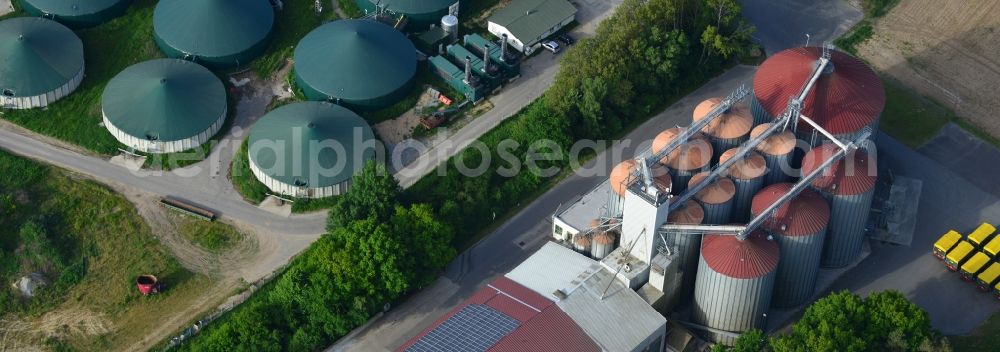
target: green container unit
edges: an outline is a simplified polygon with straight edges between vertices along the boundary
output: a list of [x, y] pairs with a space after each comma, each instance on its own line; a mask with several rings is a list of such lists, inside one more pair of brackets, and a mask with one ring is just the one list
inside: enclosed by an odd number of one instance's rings
[[[448, 60], [441, 56], [434, 56], [429, 58], [428, 62], [432, 70], [452, 87], [466, 96], [466, 98], [473, 102], [483, 99], [488, 93], [485, 86], [476, 82], [469, 84], [465, 82], [465, 77], [464, 70], [459, 68]], [[474, 78], [479, 79], [475, 75]]]
[[475, 54], [464, 47], [460, 45], [449, 45], [446, 50], [453, 62], [464, 69], [466, 57], [471, 58], [472, 70], [474, 74], [480, 77], [481, 81], [485, 84], [488, 92], [500, 86], [502, 77], [497, 66], [491, 62], [487, 69], [485, 63], [482, 59], [484, 56]]
[[520, 58], [508, 47], [505, 60], [499, 42], [490, 41], [477, 34], [464, 35], [464, 46], [474, 53], [482, 55], [483, 49], [486, 45], [490, 45], [490, 52], [491, 62], [495, 63], [501, 70], [504, 80], [510, 80], [520, 76]]
[[91, 27], [107, 22], [124, 14], [133, 0], [88, 0], [84, 1], [74, 0], [19, 0], [21, 7], [29, 14], [33, 16], [49, 18], [75, 29]]
[[406, 31], [419, 31], [427, 29], [430, 25], [440, 23], [441, 18], [449, 14], [449, 9], [459, 3], [459, 0], [354, 0], [360, 9], [367, 14], [372, 14], [376, 12], [376, 4], [380, 7], [384, 9], [386, 15], [394, 19], [404, 16], [407, 22]]

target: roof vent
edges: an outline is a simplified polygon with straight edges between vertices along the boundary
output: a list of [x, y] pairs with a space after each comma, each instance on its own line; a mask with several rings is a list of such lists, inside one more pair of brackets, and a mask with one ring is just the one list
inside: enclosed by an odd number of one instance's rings
[[564, 300], [568, 298], [568, 295], [560, 289], [557, 289], [551, 294], [560, 300]]
[[300, 179], [296, 179], [294, 182], [294, 185], [298, 187], [303, 187], [307, 186], [307, 182]]
[[156, 141], [159, 139], [158, 134], [154, 133], [147, 133], [146, 138], [150, 141]]

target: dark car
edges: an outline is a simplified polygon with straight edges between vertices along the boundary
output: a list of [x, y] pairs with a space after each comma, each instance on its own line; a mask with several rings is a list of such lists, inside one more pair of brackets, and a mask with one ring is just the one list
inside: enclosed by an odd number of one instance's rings
[[557, 36], [557, 39], [567, 44], [567, 45], [571, 45], [575, 44], [575, 39], [570, 36], [569, 34], [564, 33]]

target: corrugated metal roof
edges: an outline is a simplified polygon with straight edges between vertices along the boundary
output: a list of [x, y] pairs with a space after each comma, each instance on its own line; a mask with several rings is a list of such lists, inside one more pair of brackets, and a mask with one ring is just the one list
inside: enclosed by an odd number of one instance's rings
[[654, 155], [658, 153], [671, 142], [681, 133], [683, 129], [679, 127], [674, 127], [663, 131], [656, 136], [652, 142], [651, 147], [651, 151]]
[[775, 270], [779, 261], [779, 246], [776, 242], [767, 240], [764, 234], [760, 231], [756, 231], [742, 241], [731, 235], [705, 234], [702, 240], [701, 255], [712, 270], [730, 277], [740, 279], [749, 279], [765, 276]]
[[[770, 155], [784, 155], [794, 150], [796, 143], [796, 136], [789, 130], [772, 134], [763, 140], [756, 148], [756, 149], [762, 153]], [[762, 134], [774, 124], [770, 123], [766, 123], [757, 126], [751, 131], [750, 138], [756, 138]]]
[[489, 22], [495, 23], [502, 26], [511, 32], [514, 36], [527, 44], [538, 38], [544, 33], [555, 27], [565, 19], [576, 14], [577, 10], [575, 6], [566, 0], [514, 0], [503, 8], [498, 10], [489, 18]]
[[[869, 162], [869, 155], [863, 151], [853, 151], [846, 157], [835, 163], [813, 180], [812, 185], [828, 193], [836, 195], [855, 195], [865, 193], [872, 189], [877, 181], [877, 166]], [[839, 151], [839, 147], [833, 144], [824, 144], [814, 148], [805, 155], [802, 161], [801, 174], [806, 175], [814, 171], [823, 163]]]
[[617, 238], [613, 233], [605, 231], [606, 232], [601, 232], [594, 236], [593, 242], [598, 244], [605, 245], [613, 244]]
[[82, 42], [73, 31], [57, 22], [42, 18], [21, 17], [0, 21], [0, 90], [10, 90], [15, 97], [28, 97], [42, 95], [53, 91], [65, 85], [77, 76], [84, 68], [84, 52]]
[[661, 160], [664, 164], [673, 169], [686, 171], [700, 169], [708, 165], [711, 160], [713, 152], [712, 146], [707, 140], [700, 138], [692, 138], [691, 140], [681, 145]]
[[[734, 182], [727, 177], [718, 177], [709, 185], [704, 188], [695, 195], [695, 198], [704, 203], [711, 204], [719, 204], [727, 202], [732, 199], [736, 191]], [[708, 176], [709, 172], [702, 172], [693, 176], [689, 181], [689, 188], [693, 187], [704, 180]]]
[[[626, 188], [630, 185], [635, 182], [637, 178], [634, 173], [639, 164], [633, 159], [629, 159], [620, 163], [613, 168], [609, 178], [609, 182], [613, 191], [620, 195], [624, 195]], [[650, 173], [653, 178], [654, 185], [663, 193], [671, 187], [672, 181], [668, 172], [665, 168], [660, 165], [655, 165], [650, 169]]]
[[[739, 160], [733, 163], [728, 170], [729, 176], [738, 179], [747, 180], [759, 177], [767, 172], [766, 160], [759, 153], [751, 151]], [[739, 148], [734, 148], [724, 152], [720, 157], [719, 164], [724, 163], [735, 155]]]
[[121, 15], [133, 0], [21, 0], [20, 3], [26, 12], [34, 16], [46, 16], [73, 27], [86, 27], [95, 25]]
[[688, 200], [679, 208], [669, 213], [667, 223], [695, 225], [700, 224], [704, 221], [705, 212], [701, 205], [693, 200]]
[[[774, 213], [763, 225], [770, 232], [785, 236], [797, 236], [812, 235], [824, 229], [828, 224], [830, 217], [830, 207], [824, 198], [815, 191], [807, 188], [794, 198], [777, 208]], [[751, 207], [751, 211], [754, 215], [758, 214], [790, 191], [794, 184], [788, 183], [777, 183], [764, 188], [754, 196]]]
[[[803, 104], [802, 114], [807, 116], [833, 134], [845, 134], [852, 133], [872, 124], [882, 112], [885, 105], [885, 92], [881, 81], [877, 74], [862, 61], [838, 50], [831, 50], [831, 60], [825, 73], [820, 76]], [[801, 47], [784, 50], [771, 56], [760, 67], [755, 76], [753, 84], [755, 96], [768, 113], [773, 116], [779, 116], [786, 108], [790, 98], [798, 96], [802, 87], [808, 81], [817, 62], [821, 55], [821, 49], [816, 47]], [[812, 127], [803, 121], [798, 127], [798, 131], [811, 131]]]
[[[712, 120], [709, 124], [702, 128], [701, 132], [718, 138], [727, 139], [739, 138], [748, 134], [753, 126], [753, 117], [749, 108], [745, 104], [737, 103], [731, 106], [729, 110]], [[722, 98], [718, 97], [714, 97], [703, 101], [696, 106], [693, 113], [693, 121], [698, 121], [705, 117], [715, 108], [722, 103]]]

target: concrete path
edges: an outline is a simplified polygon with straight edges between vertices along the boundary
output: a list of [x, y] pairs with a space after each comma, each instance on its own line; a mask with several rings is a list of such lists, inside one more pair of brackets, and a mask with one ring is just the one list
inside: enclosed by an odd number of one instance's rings
[[920, 147], [918, 151], [925, 156], [958, 174], [964, 179], [992, 195], [1000, 197], [1000, 184], [997, 180], [1000, 173], [1000, 150], [975, 136], [959, 126], [949, 122], [938, 133], [935, 137]]
[[739, 0], [743, 6], [743, 17], [756, 27], [757, 31], [754, 36], [765, 48], [767, 55], [789, 48], [805, 45], [807, 40], [806, 34], [810, 34], [809, 45], [820, 45], [826, 41], [831, 41], [845, 32], [862, 19], [863, 15], [861, 11], [844, 0], [827, 0], [823, 1], [807, 0]]
[[[404, 167], [397, 167], [396, 177], [402, 187], [407, 188], [415, 183], [424, 176], [431, 173], [450, 158], [458, 153], [474, 141], [541, 96], [553, 82], [557, 72], [560, 55], [544, 51], [522, 63], [521, 78], [503, 88], [499, 94], [490, 97], [490, 101], [494, 104], [494, 108], [475, 119], [442, 141], [429, 148], [412, 162]], [[611, 14], [616, 7], [620, 4], [622, 0], [582, 0], [577, 2], [579, 10], [577, 20], [579, 24], [570, 34], [579, 38], [593, 35], [599, 22]]]
[[492, 279], [509, 271], [544, 244], [552, 232], [551, 215], [561, 204], [568, 203], [581, 193], [591, 189], [606, 178], [612, 167], [622, 160], [633, 157], [637, 149], [644, 150], [652, 138], [661, 131], [674, 126], [690, 124], [693, 108], [704, 99], [715, 96], [724, 96], [743, 82], [748, 82], [754, 71], [752, 67], [742, 66], [730, 70], [674, 104], [664, 111], [640, 126], [622, 140], [584, 165], [583, 169], [592, 170], [594, 174], [573, 174], [528, 205], [499, 228], [451, 262], [444, 275], [431, 286], [417, 293], [366, 327], [344, 338], [332, 347], [329, 351], [381, 351], [394, 349], [454, 307]]
[[[947, 270], [943, 264], [931, 255], [932, 244], [951, 228], [967, 234], [983, 221], [1000, 222], [1000, 198], [966, 180], [967, 174], [953, 172], [953, 166], [946, 166], [908, 148], [883, 133], [878, 140], [879, 157], [888, 163], [895, 174], [922, 180], [923, 186], [912, 245], [908, 247], [873, 243], [872, 255], [834, 285], [833, 291], [847, 289], [862, 295], [890, 289], [901, 291], [913, 302], [928, 312], [934, 327], [947, 335], [968, 333], [1000, 309], [1000, 304], [990, 295], [961, 280], [958, 274]], [[968, 167], [976, 167], [975, 159], [964, 159], [961, 163]]]

